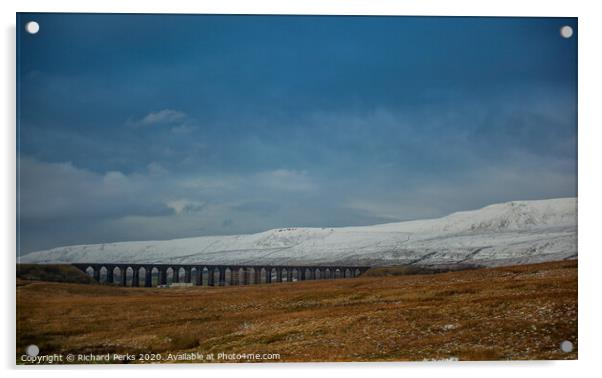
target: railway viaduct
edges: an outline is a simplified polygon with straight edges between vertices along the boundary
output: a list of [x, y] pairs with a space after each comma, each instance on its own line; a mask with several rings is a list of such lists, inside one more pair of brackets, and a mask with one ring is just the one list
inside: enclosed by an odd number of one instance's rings
[[245, 285], [265, 283], [301, 281], [308, 280], [352, 278], [359, 276], [370, 268], [366, 266], [341, 266], [337, 265], [315, 266], [250, 265], [217, 265], [195, 264], [144, 264], [94, 263], [75, 263], [71, 265], [92, 276], [100, 283], [118, 284], [122, 286], [149, 287], [174, 283], [187, 283], [199, 286], [212, 286]]

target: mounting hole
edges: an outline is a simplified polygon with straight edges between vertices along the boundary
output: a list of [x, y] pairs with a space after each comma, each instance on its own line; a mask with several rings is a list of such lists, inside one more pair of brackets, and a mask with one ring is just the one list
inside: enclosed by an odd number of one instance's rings
[[28, 21], [25, 26], [25, 30], [30, 34], [35, 34], [39, 32], [40, 27], [38, 23], [34, 21]]
[[39, 353], [40, 351], [38, 346], [34, 344], [33, 344], [26, 347], [26, 354], [30, 357], [36, 357]]
[[566, 26], [561, 27], [560, 31], [560, 35], [564, 38], [568, 39], [572, 37], [573, 33], [573, 28], [570, 26], [566, 25]]
[[566, 353], [569, 353], [573, 351], [573, 343], [570, 341], [566, 340], [562, 342], [561, 341], [560, 348], [561, 350]]

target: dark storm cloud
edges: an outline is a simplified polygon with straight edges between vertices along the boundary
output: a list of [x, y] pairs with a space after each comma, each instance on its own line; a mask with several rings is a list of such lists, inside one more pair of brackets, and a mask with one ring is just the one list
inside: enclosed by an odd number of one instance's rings
[[357, 225], [433, 216], [507, 200], [576, 196], [576, 94], [576, 38], [562, 39], [558, 31], [563, 24], [577, 28], [576, 19], [510, 18], [322, 17], [20, 14], [19, 24], [34, 16], [43, 27], [36, 36], [19, 32], [19, 75], [20, 245], [22, 252], [68, 244], [262, 231], [272, 227]]

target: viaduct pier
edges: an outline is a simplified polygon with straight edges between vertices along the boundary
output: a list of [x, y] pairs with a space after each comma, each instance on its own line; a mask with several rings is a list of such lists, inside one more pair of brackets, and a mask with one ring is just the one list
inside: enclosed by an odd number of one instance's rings
[[314, 266], [254, 265], [217, 265], [195, 264], [154, 264], [150, 263], [132, 264], [110, 263], [73, 263], [72, 265], [95, 278], [100, 283], [117, 284], [121, 286], [148, 287], [182, 283], [199, 286], [215, 286], [244, 285], [326, 279], [338, 279], [358, 277], [371, 267], [365, 266], [344, 266], [334, 265]]

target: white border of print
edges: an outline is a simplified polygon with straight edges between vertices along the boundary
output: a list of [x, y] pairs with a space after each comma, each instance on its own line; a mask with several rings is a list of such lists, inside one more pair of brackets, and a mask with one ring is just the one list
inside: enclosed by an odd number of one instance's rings
[[[0, 60], [2, 79], [1, 101], [2, 129], [2, 171], [0, 225], [3, 258], [2, 262], [4, 286], [0, 291], [2, 298], [0, 356], [2, 368], [6, 377], [44, 374], [48, 378], [74, 376], [105, 377], [109, 368], [111, 374], [137, 374], [132, 370], [143, 370], [146, 377], [164, 377], [168, 369], [181, 369], [177, 374], [210, 374], [241, 375], [250, 378], [273, 374], [286, 374], [288, 378], [294, 378], [307, 375], [344, 374], [349, 377], [362, 377], [368, 374], [377, 374], [381, 377], [408, 375], [443, 374], [447, 377], [482, 377], [484, 373], [490, 378], [532, 374], [549, 377], [586, 376], [588, 372], [600, 369], [597, 363], [601, 340], [599, 321], [602, 317], [599, 295], [599, 272], [602, 261], [599, 245], [602, 183], [597, 162], [602, 162], [602, 124], [598, 92], [602, 85], [600, 70], [602, 66], [602, 52], [599, 47], [602, 25], [599, 21], [600, 15], [594, 1], [564, 1], [550, 0], [543, 2], [523, 0], [488, 1], [468, 0], [411, 0], [405, 1], [377, 0], [279, 0], [223, 0], [217, 1], [147, 0], [143, 2], [110, 0], [79, 1], [73, 0], [5, 0], [0, 2], [2, 23], [2, 52]], [[108, 12], [131, 13], [221, 13], [254, 14], [322, 14], [415, 15], [500, 16], [544, 16], [579, 17], [579, 266], [579, 361], [474, 362], [278, 364], [145, 366], [15, 367], [15, 217], [16, 211], [15, 188], [15, 15], [16, 11], [27, 12]], [[202, 369], [196, 373], [187, 370]]]

